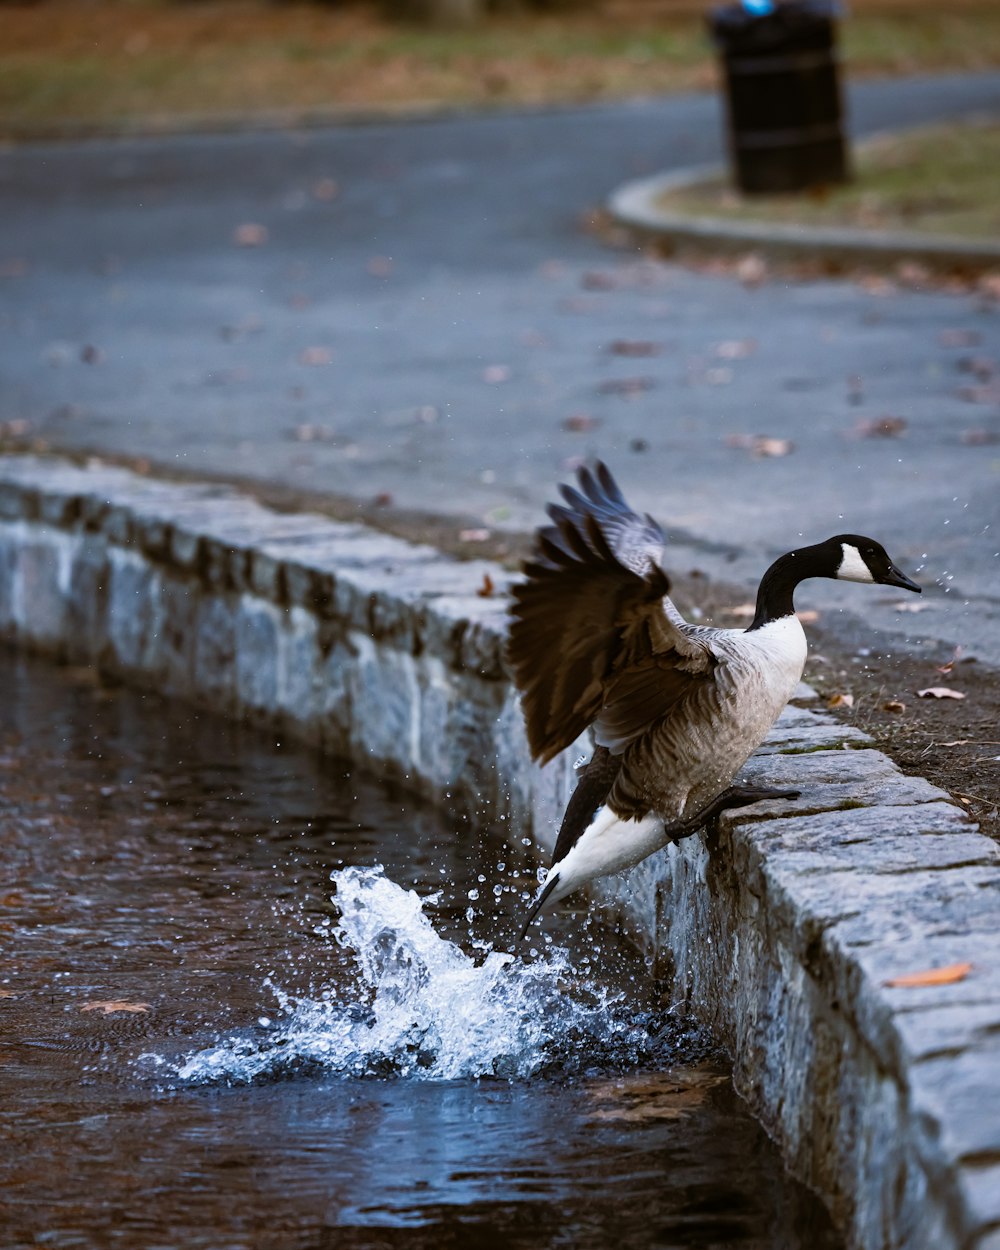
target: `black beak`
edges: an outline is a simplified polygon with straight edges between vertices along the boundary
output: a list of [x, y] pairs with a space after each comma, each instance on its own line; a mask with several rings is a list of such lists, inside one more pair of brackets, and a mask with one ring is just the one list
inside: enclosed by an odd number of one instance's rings
[[888, 572], [879, 579], [882, 584], [899, 587], [917, 593], [922, 593], [922, 588], [894, 565], [890, 563]]
[[550, 877], [541, 893], [535, 901], [519, 933], [518, 941], [523, 941], [532, 922], [541, 910], [558, 881], [558, 873]]

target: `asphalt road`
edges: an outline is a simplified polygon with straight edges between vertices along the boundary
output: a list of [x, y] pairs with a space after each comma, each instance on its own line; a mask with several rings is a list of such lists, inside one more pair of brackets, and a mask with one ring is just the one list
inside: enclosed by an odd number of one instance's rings
[[[897, 611], [902, 596], [821, 582], [800, 591], [801, 606], [864, 611], [863, 625], [919, 647], [931, 637], [1000, 665], [1000, 304], [971, 294], [885, 290], [848, 281], [765, 282], [757, 287], [611, 250], [580, 223], [626, 179], [721, 158], [722, 125], [715, 97], [695, 96], [588, 108], [269, 132], [23, 146], [0, 154], [0, 415], [9, 435], [44, 438], [52, 447], [129, 455], [192, 472], [232, 475], [454, 517], [456, 526], [529, 528], [578, 457], [604, 456], [637, 504], [667, 523], [674, 545], [670, 563], [750, 585], [777, 552], [845, 530], [871, 534], [928, 587], [919, 616]], [[979, 111], [1000, 114], [1000, 73], [863, 85], [850, 92], [850, 117], [857, 133]], [[756, 456], [746, 443], [756, 435], [793, 444], [784, 456]]]

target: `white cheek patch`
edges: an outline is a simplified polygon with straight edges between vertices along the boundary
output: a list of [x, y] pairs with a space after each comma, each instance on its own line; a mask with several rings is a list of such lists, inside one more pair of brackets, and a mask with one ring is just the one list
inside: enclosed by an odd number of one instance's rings
[[843, 543], [842, 548], [842, 559], [836, 574], [837, 579], [859, 582], [870, 583], [874, 581], [873, 575], [856, 547], [850, 544]]

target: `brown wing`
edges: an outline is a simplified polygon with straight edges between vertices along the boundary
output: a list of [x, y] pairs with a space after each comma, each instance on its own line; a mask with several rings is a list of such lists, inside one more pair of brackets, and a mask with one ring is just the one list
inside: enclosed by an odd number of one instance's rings
[[508, 656], [521, 696], [532, 755], [546, 763], [597, 720], [600, 740], [617, 753], [670, 709], [691, 685], [707, 676], [716, 661], [707, 647], [680, 630], [676, 611], [666, 598], [669, 579], [649, 555], [655, 523], [632, 514], [605, 467], [599, 464], [596, 475], [580, 471], [581, 493], [563, 489], [569, 506], [549, 509], [555, 526], [538, 532], [535, 559], [524, 567], [527, 579], [514, 589]]

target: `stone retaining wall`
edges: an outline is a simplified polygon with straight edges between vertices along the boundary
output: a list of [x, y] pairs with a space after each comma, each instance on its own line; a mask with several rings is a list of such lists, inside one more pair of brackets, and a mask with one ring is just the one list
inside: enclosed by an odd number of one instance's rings
[[[851, 1245], [871, 1250], [1000, 1250], [1000, 868], [995, 847], [939, 789], [903, 775], [860, 734], [809, 710], [790, 708], [746, 771], [755, 781], [803, 789], [800, 802], [763, 804], [727, 815], [714, 835], [689, 839], [596, 891], [654, 959], [673, 973], [676, 996], [712, 1027], [734, 1055], [736, 1084], [777, 1141], [794, 1173], [822, 1193]], [[531, 764], [502, 656], [508, 574], [484, 562], [457, 562], [427, 548], [319, 516], [275, 513], [222, 487], [161, 483], [114, 468], [0, 457], [0, 636], [237, 715], [265, 720], [335, 753], [366, 761], [484, 822], [505, 818], [549, 846], [571, 776], [565, 758], [543, 771]], [[904, 990], [883, 984], [895, 975], [967, 961], [973, 971], [958, 983]]]

